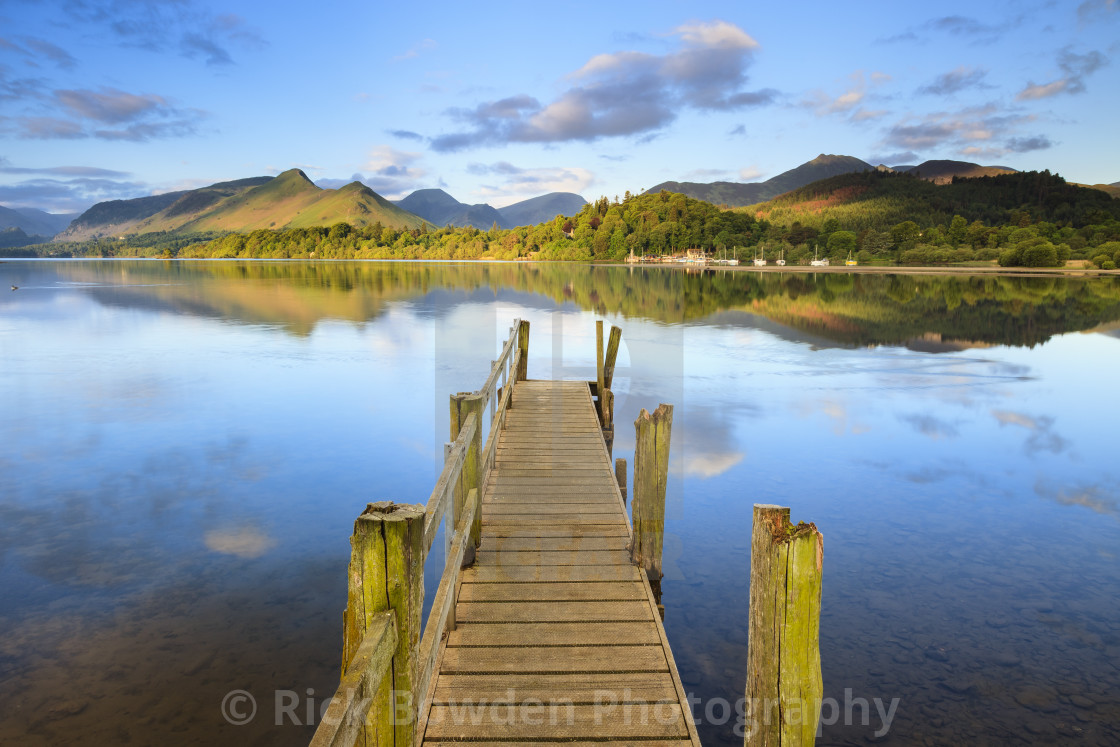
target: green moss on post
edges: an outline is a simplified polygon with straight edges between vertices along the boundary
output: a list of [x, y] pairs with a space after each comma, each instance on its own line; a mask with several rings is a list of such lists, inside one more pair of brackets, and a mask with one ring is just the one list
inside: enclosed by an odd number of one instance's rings
[[[398, 640], [390, 675], [377, 687], [359, 744], [393, 744], [393, 733], [397, 744], [411, 744], [414, 737], [416, 708], [420, 700], [418, 693], [417, 653], [421, 631], [421, 614], [423, 602], [423, 540], [424, 506], [380, 502], [370, 504], [355, 522], [348, 578], [347, 606], [344, 615], [342, 672], [344, 677], [367, 630], [378, 612], [392, 611], [398, 633]], [[407, 700], [409, 717], [395, 719], [396, 705]]]
[[612, 325], [610, 332], [605, 354], [603, 385], [606, 389], [611, 389], [613, 381], [613, 377], [622, 334], [621, 328]]
[[745, 741], [747, 747], [805, 745], [814, 744], [823, 690], [819, 649], [819, 631], [823, 550], [823, 537], [814, 524], [791, 525], [789, 508], [755, 504], [752, 529], [750, 601], [748, 633], [748, 667], [746, 687], [747, 719]]
[[529, 339], [530, 323], [525, 320], [521, 320], [518, 329], [518, 344], [520, 352], [520, 356], [516, 376], [516, 381], [523, 381], [527, 379], [527, 368]]
[[645, 569], [651, 582], [659, 583], [662, 576], [662, 553], [664, 537], [664, 521], [668, 466], [673, 406], [661, 403], [652, 415], [643, 408], [635, 422], [636, 438], [635, 447], [632, 510], [633, 538], [631, 552], [634, 563]]

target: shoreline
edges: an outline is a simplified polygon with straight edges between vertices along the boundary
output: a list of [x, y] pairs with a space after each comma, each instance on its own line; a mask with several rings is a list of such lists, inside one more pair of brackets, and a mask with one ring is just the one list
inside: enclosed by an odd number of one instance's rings
[[596, 266], [629, 267], [665, 267], [690, 271], [704, 270], [738, 272], [783, 273], [787, 272], [806, 273], [898, 274], [957, 275], [1003, 275], [1021, 277], [1050, 277], [1061, 276], [1084, 277], [1108, 277], [1120, 274], [1120, 270], [1106, 270], [1082, 267], [1062, 267], [1042, 268], [983, 266], [972, 267], [934, 266], [884, 266], [878, 265], [814, 267], [806, 265], [779, 266], [690, 266], [667, 263], [592, 263]]

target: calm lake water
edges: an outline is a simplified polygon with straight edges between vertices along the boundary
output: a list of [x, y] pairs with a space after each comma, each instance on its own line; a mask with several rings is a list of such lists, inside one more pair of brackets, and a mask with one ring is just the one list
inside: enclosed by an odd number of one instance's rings
[[[299, 725], [337, 686], [349, 533], [367, 501], [425, 502], [441, 466], [450, 393], [480, 386], [515, 316], [531, 320], [530, 377], [594, 378], [594, 320], [604, 319], [624, 329], [616, 390], [616, 456], [633, 457], [632, 421], [640, 408], [675, 404], [663, 593], [667, 631], [705, 744], [740, 744], [733, 707], [745, 684], [748, 563], [752, 503], [788, 504], [795, 520], [815, 521], [826, 537], [821, 648], [826, 695], [838, 704], [819, 744], [1120, 744], [1120, 463], [1117, 456], [1120, 286], [1116, 279], [1036, 279], [729, 272], [502, 264], [93, 261], [0, 262], [0, 733], [3, 744], [305, 744], [314, 728]], [[222, 717], [223, 698], [242, 689], [258, 701], [255, 718], [237, 727]], [[428, 565], [431, 590], [443, 565], [438, 551]], [[276, 698], [300, 704], [284, 719]]]

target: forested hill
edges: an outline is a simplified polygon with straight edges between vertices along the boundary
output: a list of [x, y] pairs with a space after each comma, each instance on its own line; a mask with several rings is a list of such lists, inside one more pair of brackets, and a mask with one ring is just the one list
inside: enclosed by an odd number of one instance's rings
[[832, 220], [848, 231], [885, 230], [903, 221], [912, 221], [921, 226], [948, 225], [955, 215], [970, 221], [979, 221], [989, 226], [1030, 224], [1044, 221], [1078, 228], [1089, 224], [1120, 219], [1120, 201], [1099, 190], [1070, 184], [1060, 177], [1047, 172], [1021, 172], [968, 179], [954, 178], [949, 184], [936, 184], [909, 174], [878, 171], [867, 171], [841, 175], [818, 181], [768, 201], [740, 209], [758, 219], [784, 225], [798, 224], [821, 229]]

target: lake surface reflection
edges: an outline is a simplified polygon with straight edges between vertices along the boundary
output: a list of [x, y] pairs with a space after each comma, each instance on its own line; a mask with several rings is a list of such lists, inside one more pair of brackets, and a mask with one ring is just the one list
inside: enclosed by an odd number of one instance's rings
[[[1120, 369], [1120, 283], [1112, 279], [824, 275], [512, 264], [90, 261], [0, 262], [0, 282], [20, 287], [0, 298], [0, 743], [27, 744], [305, 744], [314, 727], [301, 726], [337, 686], [349, 533], [367, 500], [426, 501], [441, 464], [451, 392], [479, 387], [514, 316], [531, 320], [530, 377], [594, 378], [594, 319], [602, 318], [624, 329], [616, 391], [616, 456], [633, 456], [632, 418], [661, 401], [675, 404], [665, 563], [666, 626], [705, 744], [741, 744], [734, 717], [716, 699], [739, 699], [745, 682], [748, 549], [752, 503], [789, 504], [794, 518], [815, 521], [826, 537], [821, 645], [826, 695], [839, 702], [838, 722], [825, 728], [820, 744], [1120, 742], [1120, 472], [1116, 460], [1115, 372]], [[239, 727], [222, 718], [222, 698], [238, 688], [257, 699], [256, 716]], [[887, 733], [873, 699], [898, 701]], [[443, 566], [438, 551], [428, 565], [430, 589]], [[298, 698], [299, 708], [278, 713], [277, 698]]]

